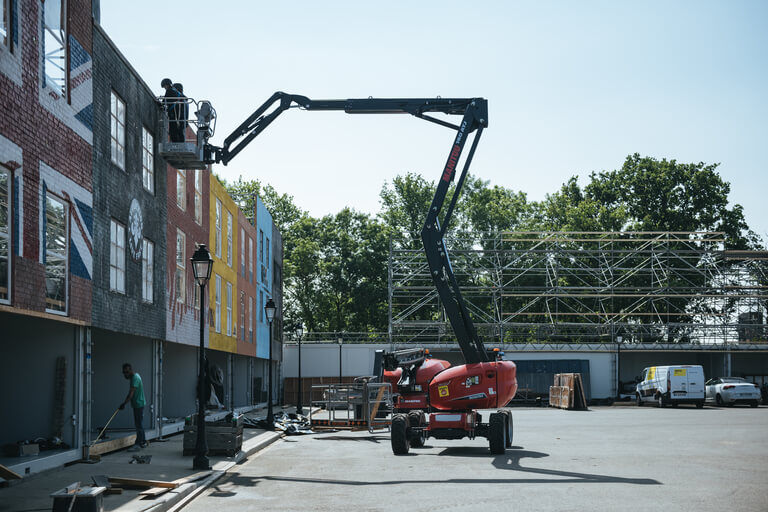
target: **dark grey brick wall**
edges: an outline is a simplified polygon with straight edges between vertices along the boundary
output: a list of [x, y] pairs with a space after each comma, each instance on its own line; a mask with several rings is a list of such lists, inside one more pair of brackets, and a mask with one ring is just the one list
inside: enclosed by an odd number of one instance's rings
[[[98, 25], [95, 25], [93, 41], [93, 108], [94, 112], [93, 179], [94, 245], [92, 322], [94, 326], [114, 331], [161, 339], [165, 338], [165, 313], [167, 191], [166, 164], [154, 150], [154, 194], [144, 189], [142, 179], [142, 126], [153, 132], [155, 150], [158, 143], [158, 119], [159, 111], [154, 94], [127, 63]], [[142, 273], [141, 260], [132, 258], [130, 247], [130, 208], [134, 199], [138, 203], [143, 224], [142, 236], [154, 243], [154, 256], [153, 303], [142, 301]], [[115, 219], [126, 227], [125, 276], [125, 295], [110, 290], [110, 219]], [[113, 90], [126, 104], [125, 153], [125, 171], [111, 162], [110, 112], [110, 98]]]

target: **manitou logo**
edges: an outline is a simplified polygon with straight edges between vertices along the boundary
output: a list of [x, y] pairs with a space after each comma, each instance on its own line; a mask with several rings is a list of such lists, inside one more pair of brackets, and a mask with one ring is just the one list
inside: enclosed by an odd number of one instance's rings
[[461, 150], [461, 148], [457, 143], [453, 148], [449, 157], [449, 159], [443, 173], [442, 180], [448, 183], [450, 182], [454, 173], [458, 160]]

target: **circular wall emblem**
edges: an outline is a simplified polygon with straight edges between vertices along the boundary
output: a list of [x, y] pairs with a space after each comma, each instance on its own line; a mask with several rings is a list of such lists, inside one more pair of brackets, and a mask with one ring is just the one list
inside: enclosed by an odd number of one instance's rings
[[143, 222], [141, 209], [137, 200], [135, 198], [131, 201], [129, 216], [129, 248], [131, 256], [135, 260], [140, 260], [142, 255]]

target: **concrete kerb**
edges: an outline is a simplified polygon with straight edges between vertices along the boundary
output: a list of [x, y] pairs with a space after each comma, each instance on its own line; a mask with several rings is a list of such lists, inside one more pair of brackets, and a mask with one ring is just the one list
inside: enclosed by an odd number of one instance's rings
[[236, 454], [233, 461], [222, 461], [212, 466], [213, 473], [202, 481], [185, 484], [165, 494], [155, 503], [143, 512], [176, 512], [182, 508], [244, 459], [265, 448], [285, 435], [280, 432], [273, 432], [267, 431], [245, 442], [241, 451]]

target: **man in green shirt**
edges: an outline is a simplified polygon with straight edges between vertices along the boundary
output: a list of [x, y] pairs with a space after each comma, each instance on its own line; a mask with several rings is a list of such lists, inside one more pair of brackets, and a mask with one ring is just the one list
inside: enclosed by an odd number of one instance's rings
[[145, 404], [145, 399], [142, 380], [139, 374], [134, 371], [130, 363], [124, 363], [122, 367], [123, 376], [130, 382], [129, 387], [129, 391], [124, 401], [119, 408], [124, 409], [126, 404], [130, 402], [134, 415], [134, 420], [136, 431], [136, 438], [135, 445], [128, 450], [131, 451], [137, 451], [147, 446], [143, 425], [143, 415]]

